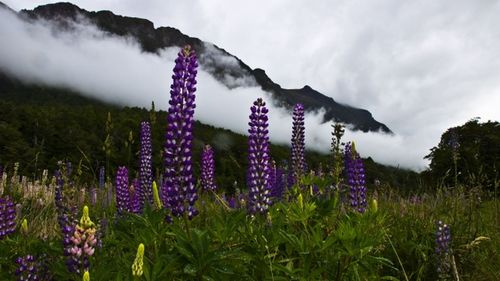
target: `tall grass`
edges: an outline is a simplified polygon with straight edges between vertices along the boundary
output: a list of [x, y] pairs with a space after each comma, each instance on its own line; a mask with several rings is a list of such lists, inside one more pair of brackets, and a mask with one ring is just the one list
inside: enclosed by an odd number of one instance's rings
[[[205, 192], [197, 203], [201, 214], [189, 222], [189, 232], [185, 223], [176, 218], [171, 224], [164, 222], [165, 212], [148, 205], [142, 215], [128, 214], [117, 216], [113, 201], [108, 198], [109, 192], [115, 192], [111, 183], [98, 192], [96, 205], [90, 206], [90, 187], [68, 180], [64, 187], [64, 204], [77, 213], [87, 203], [90, 207], [90, 216], [102, 233], [101, 245], [92, 257], [90, 271], [93, 280], [198, 280], [349, 280], [436, 280], [435, 225], [437, 220], [443, 220], [450, 225], [452, 236], [451, 248], [460, 280], [500, 280], [500, 226], [496, 224], [498, 203], [492, 194], [483, 192], [480, 186], [439, 187], [433, 192], [403, 196], [388, 186], [382, 186], [368, 193], [368, 198], [377, 198], [378, 208], [370, 207], [364, 215], [349, 211], [346, 191], [328, 189], [331, 180], [324, 178], [306, 177], [285, 194], [285, 200], [276, 201], [271, 207], [267, 216], [248, 216], [245, 208], [231, 209], [220, 194]], [[54, 180], [34, 180], [16, 175], [15, 179], [6, 175], [1, 187], [4, 196], [9, 195], [18, 203], [18, 225], [25, 217], [29, 224], [27, 235], [18, 231], [0, 241], [0, 280], [15, 280], [16, 258], [29, 254], [43, 259], [49, 278], [56, 280], [80, 280], [81, 276], [68, 272], [65, 266], [60, 233], [54, 202]], [[139, 243], [144, 243], [144, 275], [133, 277], [131, 268]], [[320, 191], [312, 193], [312, 185], [316, 185]]]

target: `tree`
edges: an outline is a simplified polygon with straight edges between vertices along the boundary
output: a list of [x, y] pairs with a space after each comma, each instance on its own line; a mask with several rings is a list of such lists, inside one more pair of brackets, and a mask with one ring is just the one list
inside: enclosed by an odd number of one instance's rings
[[475, 118], [460, 126], [451, 128], [446, 131], [442, 136], [439, 144], [431, 149], [431, 153], [424, 158], [431, 160], [430, 167], [430, 173], [435, 180], [442, 181], [445, 185], [450, 185], [474, 183], [480, 184], [490, 189], [494, 188], [495, 182], [499, 179], [500, 159], [500, 123], [491, 121], [480, 123], [479, 118]]

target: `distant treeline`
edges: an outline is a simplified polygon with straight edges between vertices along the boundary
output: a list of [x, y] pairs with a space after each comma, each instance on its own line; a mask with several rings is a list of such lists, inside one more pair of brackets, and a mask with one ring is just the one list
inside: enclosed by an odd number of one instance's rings
[[[82, 179], [92, 184], [97, 181], [97, 171], [100, 166], [107, 166], [107, 176], [112, 178], [117, 167], [121, 165], [128, 166], [133, 177], [138, 169], [139, 127], [141, 121], [152, 121], [153, 147], [154, 158], [153, 163], [157, 175], [161, 174], [162, 166], [162, 150], [166, 125], [166, 112], [134, 107], [122, 107], [111, 105], [87, 98], [65, 90], [36, 86], [28, 86], [0, 79], [0, 164], [8, 170], [12, 169], [14, 162], [19, 162], [22, 174], [40, 177], [43, 169], [47, 169], [52, 173], [57, 167], [58, 161], [71, 162], [75, 173], [80, 169]], [[209, 143], [215, 150], [217, 184], [230, 192], [236, 186], [241, 187], [245, 186], [245, 173], [247, 165], [247, 137], [222, 129], [196, 122], [194, 130], [195, 137], [194, 144], [195, 176], [199, 173], [199, 160], [203, 146]], [[368, 184], [379, 182], [403, 190], [413, 190], [420, 185], [419, 174], [410, 171], [379, 165], [369, 158], [365, 160]], [[306, 157], [309, 169], [317, 171], [320, 167], [327, 174], [332, 161], [332, 155], [308, 151]], [[271, 154], [278, 166], [285, 166], [290, 156], [290, 147], [281, 145], [271, 145]], [[108, 138], [109, 158], [105, 155], [105, 143]]]

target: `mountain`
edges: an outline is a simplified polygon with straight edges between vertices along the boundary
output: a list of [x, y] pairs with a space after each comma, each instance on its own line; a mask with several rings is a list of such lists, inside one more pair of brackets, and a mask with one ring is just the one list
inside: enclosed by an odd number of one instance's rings
[[42, 19], [54, 22], [60, 29], [71, 28], [70, 22], [77, 21], [87, 21], [97, 26], [100, 30], [116, 36], [122, 36], [135, 39], [145, 52], [157, 53], [162, 49], [168, 47], [181, 47], [187, 44], [191, 45], [198, 54], [200, 66], [228, 88], [232, 88], [240, 86], [259, 86], [272, 95], [274, 103], [278, 106], [284, 107], [291, 110], [296, 103], [302, 103], [307, 111], [325, 110], [324, 121], [336, 121], [348, 124], [355, 130], [392, 133], [388, 127], [374, 119], [369, 111], [338, 103], [333, 99], [315, 90], [307, 85], [300, 89], [286, 89], [275, 83], [267, 75], [264, 70], [258, 68], [252, 69], [237, 57], [212, 44], [184, 34], [177, 29], [170, 27], [161, 27], [155, 28], [152, 22], [145, 19], [116, 15], [109, 11], [90, 12], [70, 3], [57, 3], [40, 6], [32, 10], [23, 10], [19, 12], [21, 18], [31, 21]]

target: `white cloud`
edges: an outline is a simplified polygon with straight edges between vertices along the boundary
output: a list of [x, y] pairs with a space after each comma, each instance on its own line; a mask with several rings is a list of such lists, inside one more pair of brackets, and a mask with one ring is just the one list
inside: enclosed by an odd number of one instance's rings
[[[224, 85], [228, 86], [229, 88], [246, 87], [255, 87], [258, 85], [254, 77], [249, 74], [251, 73], [241, 73], [241, 68], [236, 58], [225, 54], [219, 49], [216, 48], [213, 44], [209, 43], [205, 43], [204, 46], [205, 49], [203, 54], [200, 55], [200, 59], [205, 63], [201, 65], [202, 69], [211, 73], [215, 73], [215, 65], [219, 68], [223, 68], [225, 72], [223, 76], [218, 78], [222, 80]], [[243, 75], [236, 77], [230, 74], [233, 73], [237, 73]]]

